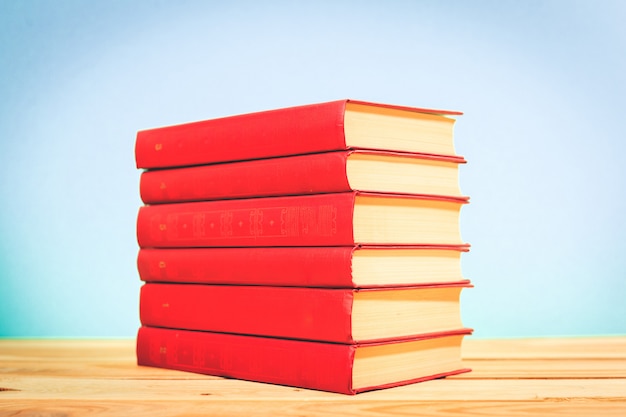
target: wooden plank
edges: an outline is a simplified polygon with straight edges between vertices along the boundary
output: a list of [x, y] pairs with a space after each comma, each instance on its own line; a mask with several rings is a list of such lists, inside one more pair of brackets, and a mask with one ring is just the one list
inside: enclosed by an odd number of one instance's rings
[[[14, 341], [0, 340], [0, 370], [3, 375], [39, 375], [90, 376], [96, 374], [102, 377], [110, 378], [123, 376], [144, 379], [157, 378], [184, 379], [206, 378], [195, 374], [171, 371], [162, 369], [136, 366], [133, 340], [103, 341], [92, 340], [80, 341], [32, 341]], [[532, 341], [535, 346], [532, 352], [548, 359], [537, 359], [528, 355], [528, 350], [522, 355], [512, 348], [511, 342], [525, 344], [529, 341], [492, 341], [479, 343], [486, 351], [492, 345], [497, 346], [490, 355], [501, 359], [481, 359], [476, 356], [488, 356], [482, 353], [464, 361], [466, 366], [472, 368], [473, 372], [457, 376], [461, 378], [583, 378], [594, 372], [594, 377], [605, 378], [612, 377], [621, 378], [626, 377], [626, 359], [621, 359], [620, 342], [615, 338], [610, 338], [615, 352], [593, 353], [592, 344], [586, 339], [583, 344], [580, 339], [561, 341], [571, 351], [567, 358], [550, 358], [553, 354], [554, 342], [543, 340]], [[572, 350], [579, 352], [573, 356], [608, 356], [608, 359], [571, 358]], [[511, 359], [507, 357], [515, 355], [523, 357]], [[602, 351], [607, 344], [601, 340]], [[572, 343], [577, 347], [571, 350]]]
[[597, 358], [610, 359], [626, 359], [626, 336], [604, 336], [602, 337], [573, 337], [557, 338], [553, 337], [516, 339], [479, 339], [471, 337], [465, 339], [463, 346], [463, 358], [468, 359], [516, 359], [530, 358], [534, 359], [571, 358], [583, 358], [592, 359]]
[[[599, 358], [626, 359], [626, 336], [608, 336], [604, 337], [533, 338], [525, 339], [480, 339], [469, 337], [463, 343], [463, 357], [467, 359], [491, 359], [502, 358], [513, 359], [531, 358], [535, 359], [542, 358]], [[135, 339], [106, 340], [93, 339], [85, 340], [53, 340], [43, 339], [39, 340], [27, 339], [23, 340], [5, 339], [0, 339], [0, 361], [24, 358], [57, 359], [64, 358], [79, 359], [117, 360], [124, 359], [134, 361], [135, 353]]]
[[588, 417], [592, 416], [619, 417], [626, 415], [626, 403], [607, 400], [579, 399], [557, 399], [549, 401], [513, 401], [509, 402], [487, 401], [466, 401], [462, 402], [405, 400], [401, 401], [363, 401], [355, 403], [311, 402], [297, 400], [273, 402], [250, 400], [233, 402], [225, 399], [211, 402], [202, 399], [189, 401], [152, 400], [139, 402], [131, 401], [81, 400], [69, 403], [52, 400], [20, 401], [10, 404], [0, 402], [0, 415], [5, 416], [71, 417], [96, 416], [100, 417], [117, 416], [159, 417], [164, 416], [208, 416], [217, 415], [225, 417], [236, 416], [308, 416], [312, 417], [333, 416], [374, 417], [391, 416], [456, 417], [479, 416], [501, 416], [520, 417], [525, 416]]
[[0, 339], [0, 360], [19, 360], [24, 358], [53, 360], [66, 358], [73, 360], [79, 359], [98, 360], [117, 360], [121, 359], [134, 360], [135, 354], [135, 339]]
[[[490, 378], [494, 379], [547, 378], [626, 378], [626, 360], [616, 359], [599, 360], [595, 359], [545, 360], [465, 360], [464, 365], [472, 369], [472, 372], [451, 377], [462, 379], [481, 379]], [[107, 363], [45, 362], [25, 361], [12, 363], [0, 361], [0, 375], [7, 376], [30, 376], [35, 377], [40, 375], [74, 377], [98, 375], [99, 378], [130, 378], [139, 380], [160, 379], [176, 380], [215, 379], [220, 378], [157, 368], [135, 366], [135, 362], [127, 363]]]
[[424, 382], [386, 390], [374, 391], [352, 396], [266, 384], [228, 379], [154, 380], [46, 377], [13, 377], [1, 379], [3, 387], [10, 390], [2, 391], [0, 399], [24, 400], [35, 399], [80, 400], [86, 399], [117, 400], [174, 400], [187, 401], [201, 398], [238, 400], [255, 399], [266, 401], [289, 401], [293, 400], [316, 401], [351, 402], [369, 400], [423, 400], [442, 401], [521, 401], [560, 398], [612, 399], [624, 397], [626, 393], [626, 379], [478, 379], [474, 380], [451, 378]]
[[455, 376], [454, 378], [469, 379], [483, 379], [487, 378], [508, 379], [512, 378], [517, 379], [547, 378], [556, 379], [589, 378], [626, 378], [626, 359], [513, 359], [475, 360], [464, 360], [464, 365], [472, 369], [472, 372]]

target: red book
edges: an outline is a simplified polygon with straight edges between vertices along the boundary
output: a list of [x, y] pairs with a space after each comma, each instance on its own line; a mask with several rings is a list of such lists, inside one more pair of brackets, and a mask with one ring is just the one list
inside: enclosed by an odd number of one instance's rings
[[146, 169], [203, 164], [350, 149], [376, 149], [444, 155], [455, 155], [453, 136], [454, 116], [463, 114], [459, 112], [399, 106], [351, 100], [341, 100], [331, 102], [258, 112], [139, 131], [136, 139], [135, 154], [137, 167]]
[[471, 371], [462, 365], [461, 346], [463, 337], [471, 332], [468, 328], [445, 335], [437, 335], [387, 343], [350, 345], [249, 336], [143, 327], [138, 331], [137, 344], [137, 359], [139, 365], [149, 366], [207, 374], [217, 376], [348, 394], [408, 384]]
[[350, 192], [299, 196], [274, 197], [153, 205], [140, 207], [137, 222], [137, 236], [140, 247], [225, 247], [248, 246], [340, 246], [397, 244], [402, 245], [462, 245], [459, 223], [460, 208], [468, 199]]
[[157, 249], [145, 248], [138, 250], [137, 265], [140, 277], [145, 282], [167, 282], [242, 285], [297, 286], [311, 287], [360, 288], [390, 286], [405, 286], [452, 283], [464, 280], [461, 269], [461, 253], [469, 250], [469, 245], [448, 247], [371, 247], [351, 246], [329, 247], [261, 247], [239, 248], [191, 248]]
[[234, 198], [340, 192], [356, 190], [374, 192], [440, 195], [462, 197], [459, 186], [459, 164], [465, 162], [462, 158], [376, 151], [338, 151], [296, 156], [179, 168], [143, 171], [140, 178], [140, 192], [143, 203], [149, 204]]
[[460, 292], [466, 285], [364, 289], [337, 289], [319, 288], [146, 283], [142, 286], [140, 296], [140, 317], [142, 325], [148, 326], [231, 333], [342, 343], [360, 343], [407, 338], [427, 333], [452, 331], [462, 328], [460, 305]]

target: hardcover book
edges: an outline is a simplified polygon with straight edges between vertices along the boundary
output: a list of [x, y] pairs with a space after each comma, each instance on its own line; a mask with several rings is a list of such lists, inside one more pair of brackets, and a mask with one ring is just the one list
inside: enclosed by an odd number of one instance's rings
[[341, 344], [216, 333], [157, 328], [143, 326], [139, 330], [137, 338], [137, 364], [232, 378], [348, 394], [408, 384], [468, 372], [461, 361], [461, 346], [463, 337], [472, 332], [467, 328], [444, 335], [434, 334], [412, 339], [382, 343], [362, 344]]
[[163, 249], [143, 248], [138, 251], [137, 264], [140, 279], [146, 282], [166, 282], [243, 285], [293, 286], [315, 287], [360, 288], [394, 286], [408, 286], [452, 283], [464, 281], [461, 268], [461, 254], [469, 250], [469, 245], [445, 247], [344, 246], [314, 247], [186, 248], [167, 248]]
[[454, 117], [461, 112], [399, 106], [352, 100], [339, 100], [331, 102], [264, 111], [138, 131], [136, 139], [135, 154], [137, 167], [147, 169], [204, 164], [351, 149], [373, 149], [455, 156], [453, 137]]
[[438, 157], [430, 155], [406, 154], [376, 151], [340, 151], [315, 154], [179, 168], [143, 171], [140, 178], [140, 194], [143, 202], [147, 204], [268, 196], [308, 194], [353, 191], [440, 195], [463, 197], [459, 185], [459, 164], [465, 162], [462, 158]]
[[140, 207], [137, 222], [137, 236], [140, 247], [223, 247], [246, 246], [338, 246], [373, 245], [462, 245], [459, 223], [460, 208], [468, 200], [459, 198], [348, 192], [299, 196], [289, 196], [153, 205]]
[[142, 324], [148, 326], [242, 334], [343, 343], [361, 343], [414, 337], [421, 334], [457, 330], [462, 327], [460, 307], [460, 292], [466, 285], [364, 289], [338, 289], [295, 287], [242, 286], [151, 283], [142, 285], [140, 297], [140, 318]]

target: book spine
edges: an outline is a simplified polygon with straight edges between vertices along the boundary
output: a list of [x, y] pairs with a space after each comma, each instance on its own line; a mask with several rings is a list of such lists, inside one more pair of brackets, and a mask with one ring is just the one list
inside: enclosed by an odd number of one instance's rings
[[212, 248], [140, 249], [137, 258], [137, 266], [141, 280], [148, 282], [164, 282], [247, 285], [326, 287], [354, 287], [351, 268], [353, 247], [269, 248], [253, 248]]
[[346, 170], [347, 152], [329, 152], [319, 154], [210, 165], [172, 169], [153, 170], [142, 172], [140, 179], [140, 194], [143, 202], [149, 204], [221, 199], [321, 193], [350, 191]]
[[241, 286], [146, 283], [141, 287], [140, 300], [140, 318], [142, 325], [183, 329], [230, 333], [343, 343], [354, 343], [351, 332], [351, 318], [354, 293], [352, 289], [330, 289], [295, 287]]
[[350, 246], [354, 245], [353, 224], [354, 193], [334, 193], [304, 196], [275, 197], [154, 205], [140, 207], [137, 219], [137, 239], [140, 247], [219, 247], [284, 246]]
[[219, 162], [265, 158], [276, 156], [293, 155], [345, 149], [345, 140], [343, 124], [346, 100], [259, 112], [139, 131], [136, 138], [135, 150], [136, 166], [143, 169], [203, 164]]
[[351, 374], [355, 347], [350, 345], [332, 344], [237, 335], [152, 328], [143, 326], [139, 329], [136, 348], [138, 365], [143, 365], [259, 382], [269, 383], [348, 394], [354, 394], [351, 388]]

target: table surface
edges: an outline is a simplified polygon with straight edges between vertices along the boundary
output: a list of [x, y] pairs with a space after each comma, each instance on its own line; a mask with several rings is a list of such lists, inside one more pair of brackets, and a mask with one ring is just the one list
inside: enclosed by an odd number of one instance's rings
[[132, 415], [159, 416], [246, 415], [297, 416], [345, 415], [362, 416], [460, 416], [528, 416], [532, 415], [585, 416], [626, 416], [626, 336], [493, 340], [468, 338], [462, 347], [465, 364], [474, 370], [470, 373], [411, 385], [350, 396], [138, 366], [135, 359], [134, 340], [24, 340], [0, 339], [0, 416], [128, 416]]

